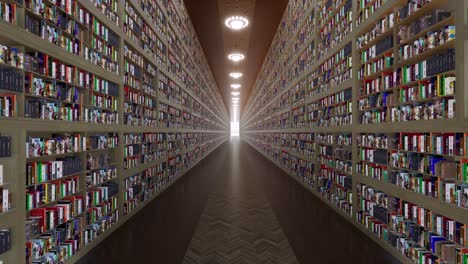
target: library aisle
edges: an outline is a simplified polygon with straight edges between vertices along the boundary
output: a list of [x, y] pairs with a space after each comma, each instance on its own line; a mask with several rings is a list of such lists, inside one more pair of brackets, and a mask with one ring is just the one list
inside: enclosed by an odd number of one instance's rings
[[222, 145], [157, 199], [152, 202], [128, 222], [79, 261], [80, 264], [96, 263], [225, 263], [350, 263], [399, 263], [393, 257], [297, 183], [245, 142], [235, 137]]

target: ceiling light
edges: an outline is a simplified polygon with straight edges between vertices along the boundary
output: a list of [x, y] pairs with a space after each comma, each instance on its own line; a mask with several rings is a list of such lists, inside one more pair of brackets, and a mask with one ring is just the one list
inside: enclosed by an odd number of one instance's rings
[[235, 62], [238, 62], [244, 59], [246, 57], [243, 54], [239, 53], [233, 53], [228, 55], [228, 59], [229, 59]]
[[236, 96], [240, 95], [240, 92], [232, 92], [232, 95]]
[[233, 72], [229, 74], [229, 76], [235, 79], [237, 79], [243, 76], [243, 74], [238, 72]]
[[234, 30], [240, 30], [248, 26], [249, 22], [247, 18], [240, 16], [231, 16], [225, 20], [225, 25], [229, 28], [233, 29]]
[[238, 89], [242, 86], [239, 84], [231, 84], [231, 88], [236, 89]]

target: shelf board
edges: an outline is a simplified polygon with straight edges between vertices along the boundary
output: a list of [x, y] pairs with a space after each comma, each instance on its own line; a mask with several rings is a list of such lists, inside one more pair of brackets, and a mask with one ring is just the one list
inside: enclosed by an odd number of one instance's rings
[[461, 223], [465, 223], [468, 218], [468, 209], [459, 207], [442, 201], [436, 198], [434, 198], [408, 190], [399, 187], [393, 184], [381, 181], [376, 180], [372, 178], [362, 176], [364, 177], [358, 177], [358, 181], [371, 187], [386, 193], [386, 194], [397, 197], [401, 199], [415, 204], [430, 210], [434, 212], [448, 217], [452, 219]]

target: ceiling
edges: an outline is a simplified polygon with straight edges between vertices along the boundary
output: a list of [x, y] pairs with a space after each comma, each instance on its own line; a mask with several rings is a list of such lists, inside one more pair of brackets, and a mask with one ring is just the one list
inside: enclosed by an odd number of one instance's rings
[[[184, 0], [187, 9], [220, 92], [226, 106], [230, 109], [232, 87], [229, 86], [234, 83], [238, 83], [242, 85], [240, 89], [240, 111], [242, 111], [253, 87], [282, 17], [289, 0]], [[224, 25], [225, 18], [233, 15], [239, 15], [247, 17], [249, 21], [248, 27], [240, 31], [233, 31]], [[237, 63], [232, 62], [227, 59], [227, 55], [233, 52], [239, 52], [245, 54], [245, 59]], [[228, 74], [235, 71], [243, 73], [243, 77], [237, 80], [232, 79]]]

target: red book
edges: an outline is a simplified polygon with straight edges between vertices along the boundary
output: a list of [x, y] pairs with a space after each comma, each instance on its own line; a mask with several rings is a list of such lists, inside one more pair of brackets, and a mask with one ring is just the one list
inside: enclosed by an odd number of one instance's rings
[[30, 211], [30, 215], [33, 217], [38, 217], [39, 219], [39, 225], [41, 229], [41, 233], [47, 231], [46, 221], [46, 209], [44, 208], [35, 208]]

